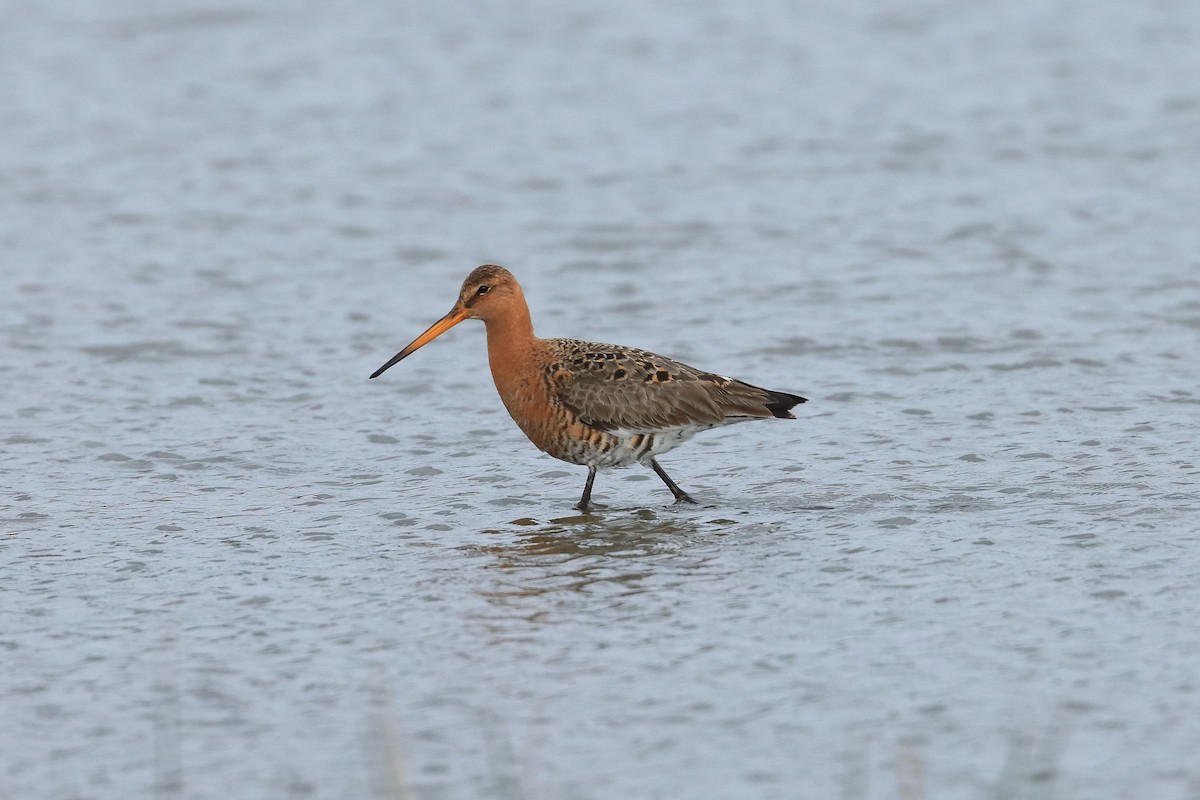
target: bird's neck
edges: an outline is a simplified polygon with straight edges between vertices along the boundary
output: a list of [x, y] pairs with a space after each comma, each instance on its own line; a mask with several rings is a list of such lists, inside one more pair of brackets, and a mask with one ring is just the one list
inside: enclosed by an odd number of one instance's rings
[[486, 327], [489, 361], [494, 376], [499, 387], [503, 376], [525, 371], [534, 355], [537, 348], [538, 340], [534, 334], [532, 323], [527, 306], [522, 302], [516, 304], [501, 316], [486, 320]]
[[527, 306], [521, 301], [503, 315], [486, 321], [486, 327], [490, 367], [497, 391], [504, 405], [516, 423], [539, 448], [548, 452], [557, 431], [552, 418], [554, 409], [547, 378], [550, 356], [547, 341], [535, 337]]

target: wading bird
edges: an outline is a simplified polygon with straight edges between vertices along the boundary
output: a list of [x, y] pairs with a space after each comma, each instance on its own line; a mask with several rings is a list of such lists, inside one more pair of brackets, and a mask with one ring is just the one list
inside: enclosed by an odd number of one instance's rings
[[657, 455], [668, 452], [698, 432], [745, 420], [778, 418], [795, 419], [789, 409], [807, 400], [792, 394], [765, 389], [709, 372], [639, 349], [567, 339], [542, 339], [535, 336], [525, 296], [513, 275], [501, 266], [485, 265], [474, 269], [464, 282], [452, 310], [372, 374], [373, 379], [465, 319], [479, 319], [485, 323], [490, 367], [498, 393], [512, 418], [537, 448], [558, 459], [589, 467], [582, 497], [575, 508], [587, 512], [597, 469], [638, 464], [648, 465], [672, 492], [677, 502], [696, 502], [671, 479], [655, 459]]

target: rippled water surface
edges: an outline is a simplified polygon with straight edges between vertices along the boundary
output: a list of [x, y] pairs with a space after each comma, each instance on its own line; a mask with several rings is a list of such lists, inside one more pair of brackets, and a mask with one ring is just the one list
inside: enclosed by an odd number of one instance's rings
[[[1194, 2], [780, 2], [550, 3], [18, 2], [4, 4], [0, 40], [0, 619], [0, 796], [15, 798], [1124, 798], [1182, 800], [1200, 793], [1200, 454], [1196, 443], [1200, 404], [1200, 12]], [[373, 382], [365, 376], [448, 309], [466, 272], [494, 260], [522, 279], [540, 333], [628, 343], [809, 398], [795, 422], [756, 423], [701, 435], [662, 463], [702, 504], [681, 508], [647, 469], [601, 473], [595, 514], [573, 512], [586, 472], [539, 454], [507, 418], [487, 374], [482, 326], [468, 322]]]

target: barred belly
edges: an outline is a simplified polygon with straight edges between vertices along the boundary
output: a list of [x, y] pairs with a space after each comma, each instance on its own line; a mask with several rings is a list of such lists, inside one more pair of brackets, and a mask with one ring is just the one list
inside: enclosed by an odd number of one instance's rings
[[649, 464], [650, 460], [677, 447], [697, 432], [710, 429], [717, 425], [689, 425], [663, 429], [651, 432], [636, 432], [617, 430], [609, 432], [592, 429], [587, 436], [574, 439], [563, 454], [558, 457], [573, 463], [599, 468], [619, 467], [637, 464]]

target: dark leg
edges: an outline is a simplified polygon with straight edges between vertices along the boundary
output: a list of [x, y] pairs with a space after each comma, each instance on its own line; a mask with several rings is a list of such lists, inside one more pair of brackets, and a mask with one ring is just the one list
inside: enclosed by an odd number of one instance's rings
[[650, 458], [649, 462], [654, 471], [664, 482], [673, 494], [675, 498], [676, 503], [682, 502], [693, 503], [698, 503], [684, 491], [678, 487], [657, 462], [654, 458]]
[[597, 471], [595, 467], [589, 467], [589, 473], [585, 485], [581, 499], [575, 507], [582, 512], [587, 512], [589, 508], [591, 494], [595, 477]]

